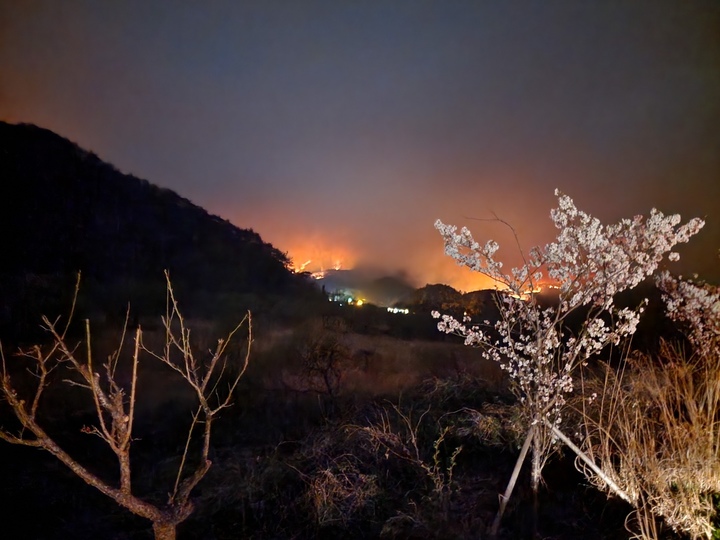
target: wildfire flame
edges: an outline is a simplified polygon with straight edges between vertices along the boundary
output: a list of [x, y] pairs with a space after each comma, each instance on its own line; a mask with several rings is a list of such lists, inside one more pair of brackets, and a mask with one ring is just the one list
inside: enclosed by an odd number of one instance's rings
[[304, 240], [292, 243], [288, 253], [293, 261], [306, 261], [300, 264], [293, 263], [291, 267], [294, 272], [310, 272], [312, 276], [318, 279], [324, 276], [326, 271], [331, 270], [337, 270], [354, 267], [355, 255], [350, 249], [345, 246], [332, 245], [328, 242]]

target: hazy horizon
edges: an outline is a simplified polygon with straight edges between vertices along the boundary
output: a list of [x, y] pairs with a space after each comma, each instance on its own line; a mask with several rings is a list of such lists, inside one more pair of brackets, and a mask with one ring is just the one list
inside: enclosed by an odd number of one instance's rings
[[469, 226], [478, 240], [497, 239], [509, 267], [519, 262], [513, 238], [505, 226], [483, 220], [496, 215], [514, 226], [524, 249], [551, 241], [556, 235], [549, 217], [556, 187], [573, 198], [578, 207], [608, 223], [652, 210], [706, 218], [706, 229], [680, 249], [681, 261], [668, 268], [720, 281], [720, 3], [651, 1], [594, 3], [509, 1], [501, 3], [455, 2], [216, 2], [209, 6], [181, 0], [172, 4], [150, 1], [56, 3], [41, 1], [0, 4], [1, 120], [32, 123], [66, 137], [124, 171], [171, 190], [240, 227], [252, 229], [307, 269], [372, 268], [389, 275], [400, 273], [416, 286], [443, 282], [461, 290], [475, 290], [488, 284], [446, 257], [434, 220]]

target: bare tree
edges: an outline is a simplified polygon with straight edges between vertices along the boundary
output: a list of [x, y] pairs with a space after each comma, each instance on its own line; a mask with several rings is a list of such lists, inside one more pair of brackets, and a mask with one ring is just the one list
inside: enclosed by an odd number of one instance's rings
[[337, 333], [323, 329], [315, 333], [307, 335], [297, 347], [297, 354], [301, 362], [303, 376], [309, 389], [320, 394], [326, 395], [333, 400], [339, 394], [343, 373], [342, 363], [350, 356], [348, 350]]
[[[19, 351], [18, 355], [29, 361], [34, 383], [27, 395], [18, 391], [19, 385], [10, 374], [1, 348], [2, 367], [0, 383], [2, 394], [20, 424], [19, 429], [13, 430], [0, 426], [0, 438], [10, 443], [39, 448], [51, 453], [83, 480], [135, 514], [151, 520], [156, 540], [175, 540], [177, 526], [193, 512], [191, 493], [211, 467], [209, 456], [212, 426], [220, 411], [229, 406], [234, 390], [247, 368], [252, 338], [250, 313], [223, 339], [219, 339], [207, 358], [198, 358], [191, 345], [190, 332], [179, 309], [167, 272], [167, 311], [162, 320], [166, 343], [160, 352], [151, 351], [143, 343], [143, 333], [139, 326], [135, 332], [129, 383], [121, 386], [117, 370], [127, 325], [123, 330], [119, 347], [98, 370], [92, 358], [90, 324], [86, 319], [84, 346], [69, 347], [67, 335], [75, 304], [66, 323], [61, 327], [58, 320], [52, 321], [43, 316], [44, 327], [53, 339], [48, 349], [38, 345]], [[159, 505], [147, 501], [133, 493], [130, 453], [135, 416], [140, 356], [145, 352], [178, 373], [194, 394], [197, 404], [187, 435], [185, 446], [172, 489], [165, 504]], [[83, 432], [100, 437], [116, 456], [120, 477], [114, 482], [100, 478], [62, 448], [43, 427], [38, 411], [52, 372], [62, 366], [75, 378], [64, 382], [86, 389], [92, 399], [96, 425], [83, 428]], [[233, 337], [247, 325], [247, 346], [238, 366], [229, 366], [227, 348]]]
[[297, 362], [297, 373], [283, 377], [283, 383], [285, 387], [295, 392], [304, 393], [313, 393], [327, 398], [332, 407], [341, 390], [346, 362], [350, 359], [350, 352], [343, 335], [345, 331], [344, 325], [335, 321], [325, 320], [312, 320], [297, 332], [293, 353], [293, 359]]

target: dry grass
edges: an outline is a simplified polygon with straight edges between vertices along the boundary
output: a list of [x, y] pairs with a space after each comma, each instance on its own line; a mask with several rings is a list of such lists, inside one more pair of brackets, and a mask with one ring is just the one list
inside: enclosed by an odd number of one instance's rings
[[[458, 455], [462, 450], [462, 446], [458, 446], [448, 439], [451, 434], [451, 427], [442, 427], [439, 423], [433, 428], [424, 424], [432, 424], [429, 420], [430, 407], [419, 413], [415, 413], [412, 409], [405, 411], [398, 405], [391, 404], [378, 408], [376, 421], [364, 426], [351, 426], [351, 430], [358, 434], [370, 447], [376, 455], [408, 464], [419, 472], [433, 485], [428, 502], [438, 506], [443, 523], [448, 520], [450, 500], [457, 486], [453, 477]], [[430, 427], [431, 434], [425, 433]]]
[[320, 375], [307, 372], [307, 361], [300, 352], [318, 350], [307, 345], [329, 341], [342, 350], [332, 368], [339, 370], [337, 380], [337, 396], [394, 397], [415, 387], [430, 378], [444, 378], [467, 374], [483, 381], [484, 387], [497, 390], [504, 389], [507, 385], [505, 375], [496, 363], [483, 359], [477, 349], [466, 347], [460, 342], [453, 343], [362, 334], [317, 326], [316, 322], [311, 321], [303, 328], [279, 332], [259, 331], [254, 344], [255, 361], [251, 369], [257, 383], [267, 389], [294, 389], [304, 391], [322, 391], [325, 385]]
[[380, 493], [376, 475], [363, 473], [359, 470], [356, 459], [351, 455], [345, 455], [335, 459], [326, 467], [317, 470], [309, 480], [306, 495], [313, 508], [318, 525], [323, 526], [335, 523], [339, 523], [346, 527], [351, 519], [368, 505], [372, 505], [374, 500]]
[[[626, 370], [604, 369], [603, 378], [585, 381], [585, 395], [598, 394], [597, 399], [582, 406], [586, 431], [584, 449], [612, 480], [632, 498], [636, 509], [628, 524], [637, 537], [654, 539], [660, 536], [658, 517], [676, 532], [695, 538], [712, 538], [716, 509], [713, 504], [713, 496], [720, 493], [720, 357], [717, 347], [708, 348], [699, 354], [687, 355], [682, 348], [664, 343], [657, 358], [639, 355], [629, 361]], [[599, 488], [608, 490], [607, 483], [587, 469], [586, 474]]]

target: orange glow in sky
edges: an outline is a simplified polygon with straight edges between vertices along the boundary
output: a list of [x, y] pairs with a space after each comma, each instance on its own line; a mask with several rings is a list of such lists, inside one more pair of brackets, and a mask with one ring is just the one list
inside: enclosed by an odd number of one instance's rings
[[557, 233], [549, 219], [556, 187], [573, 198], [579, 208], [607, 224], [657, 208], [667, 214], [706, 217], [706, 227], [681, 250], [681, 260], [669, 270], [720, 283], [720, 152], [720, 6], [718, 2], [651, 2], [653, 10], [634, 2], [541, 3], [529, 11], [523, 2], [461, 2], [446, 11], [434, 3], [331, 2], [325, 3], [227, 2], [213, 10], [190, 0], [176, 0], [171, 7], [141, 10], [132, 2], [64, 2], [3, 2], [2, 7], [0, 121], [33, 123], [66, 137], [120, 170], [172, 191], [241, 228], [251, 228], [291, 258], [295, 269], [314, 273], [341, 267], [406, 278], [414, 286], [443, 283], [464, 291], [495, 287], [491, 279], [459, 267], [443, 253], [442, 240], [433, 227], [435, 220], [470, 228], [477, 241], [497, 240], [506, 269], [520, 265], [514, 235], [491, 219], [496, 215], [513, 226], [524, 249], [551, 241]]
[[448, 272], [447, 277], [440, 282], [445, 283], [462, 292], [470, 292], [478, 290], [491, 289], [507, 289], [505, 285], [481, 274], [473, 272], [465, 268], [456, 267], [455, 271]]

